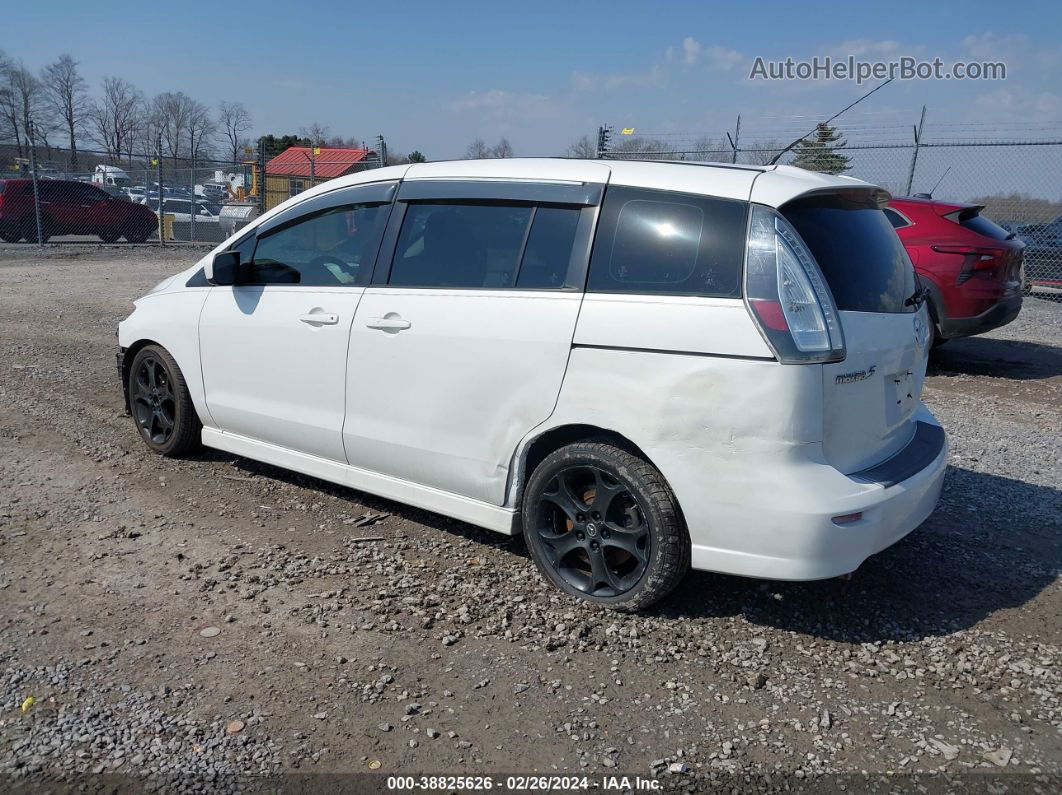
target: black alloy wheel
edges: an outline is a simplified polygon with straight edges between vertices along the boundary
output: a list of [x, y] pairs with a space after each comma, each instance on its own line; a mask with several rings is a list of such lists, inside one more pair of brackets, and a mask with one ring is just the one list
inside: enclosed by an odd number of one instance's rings
[[594, 596], [613, 597], [625, 593], [641, 579], [650, 561], [650, 535], [642, 512], [632, 494], [608, 473], [594, 466], [581, 466], [561, 470], [547, 485], [540, 499], [534, 530], [543, 542], [552, 565], [562, 578], [579, 591]]
[[140, 358], [137, 363], [137, 370], [132, 374], [131, 409], [143, 436], [153, 445], [163, 446], [172, 438], [176, 422], [176, 403], [170, 375], [160, 357], [149, 355]]

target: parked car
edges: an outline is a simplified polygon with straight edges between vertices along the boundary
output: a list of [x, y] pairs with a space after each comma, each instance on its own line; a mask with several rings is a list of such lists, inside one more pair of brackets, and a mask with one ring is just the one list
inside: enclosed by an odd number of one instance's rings
[[914, 265], [921, 283], [928, 292], [928, 306], [933, 321], [934, 343], [940, 344], [952, 338], [983, 333], [1011, 322], [1020, 313], [1023, 290], [1023, 244], [1013, 233], [1004, 229], [982, 214], [983, 206], [945, 201], [903, 198], [890, 201], [885, 213], [894, 227]]
[[523, 533], [534, 561], [552, 584], [570, 595], [616, 608], [637, 609], [664, 597], [692, 568], [774, 579], [808, 580], [843, 575], [919, 526], [937, 503], [947, 457], [945, 433], [920, 399], [929, 345], [929, 320], [909, 261], [882, 210], [888, 194], [865, 182], [787, 167], [713, 166], [656, 162], [503, 159], [394, 166], [344, 177], [314, 188], [264, 214], [189, 269], [157, 286], [119, 326], [118, 372], [136, 427], [149, 449], [173, 456], [207, 445], [437, 512], [503, 533]]
[[1041, 224], [1024, 224], [1014, 228], [1015, 235], [1025, 243], [1025, 267], [1028, 281], [1031, 289], [1044, 288], [1051, 290], [1062, 290], [1062, 215], [1050, 222]]
[[229, 196], [229, 192], [226, 185], [214, 182], [208, 182], [195, 186], [195, 193], [204, 199], [219, 204], [225, 201]]
[[[55, 235], [73, 234], [82, 235], [97, 235], [105, 242], [113, 242], [124, 236], [129, 242], [144, 242], [157, 228], [157, 217], [150, 209], [109, 195], [98, 187], [89, 183], [61, 180], [38, 181], [38, 191], [41, 208], [41, 236], [44, 241]], [[16, 242], [22, 239], [32, 242], [38, 242], [38, 230], [34, 202], [33, 182], [29, 179], [0, 180], [0, 238], [8, 242]]]
[[[193, 202], [187, 199], [173, 198], [163, 198], [163, 214], [173, 215], [175, 223], [191, 223], [193, 208]], [[216, 224], [218, 220], [218, 215], [210, 210], [206, 204], [199, 202], [195, 202], [195, 223], [211, 223]]]

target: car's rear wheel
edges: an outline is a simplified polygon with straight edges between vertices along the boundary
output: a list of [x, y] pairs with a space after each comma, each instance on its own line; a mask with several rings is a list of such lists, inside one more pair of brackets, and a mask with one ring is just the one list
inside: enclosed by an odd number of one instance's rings
[[21, 232], [9, 227], [0, 228], [0, 240], [9, 243], [17, 243], [22, 237]]
[[129, 407], [142, 438], [149, 448], [165, 456], [180, 456], [196, 450], [201, 444], [201, 425], [182, 373], [172, 356], [160, 345], [148, 345], [137, 352], [130, 366], [126, 388]]
[[590, 602], [625, 611], [641, 610], [663, 598], [677, 586], [690, 567], [690, 541], [673, 494], [659, 471], [643, 459], [606, 441], [589, 441], [570, 444], [552, 453], [536, 467], [525, 490], [522, 509], [525, 540], [536, 564], [549, 581], [564, 592]]
[[31, 218], [23, 223], [21, 236], [29, 243], [47, 242], [51, 238], [51, 233], [49, 221], [45, 218], [41, 219], [40, 234], [38, 234], [38, 227], [35, 219]]
[[119, 232], [110, 231], [106, 232], [100, 233], [98, 235], [103, 243], [112, 243], [116, 242], [119, 238], [121, 236]]
[[155, 229], [144, 225], [130, 227], [124, 234], [127, 241], [131, 243], [144, 243]]

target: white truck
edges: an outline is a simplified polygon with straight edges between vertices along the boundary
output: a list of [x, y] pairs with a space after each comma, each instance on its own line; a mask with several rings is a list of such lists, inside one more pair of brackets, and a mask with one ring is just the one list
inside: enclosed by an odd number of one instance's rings
[[104, 165], [97, 165], [92, 176], [92, 183], [104, 187], [104, 189], [110, 188], [115, 189], [128, 187], [132, 184], [129, 175], [122, 169], [116, 166]]

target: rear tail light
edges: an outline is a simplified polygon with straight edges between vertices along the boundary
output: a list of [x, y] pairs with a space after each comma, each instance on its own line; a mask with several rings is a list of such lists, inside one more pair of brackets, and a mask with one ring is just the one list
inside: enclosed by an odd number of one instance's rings
[[962, 284], [971, 278], [975, 271], [982, 271], [994, 269], [997, 265], [1002, 264], [1006, 253], [1002, 248], [956, 245], [931, 245], [932, 250], [939, 253], [958, 255], [965, 258], [957, 279], [957, 284]]
[[774, 210], [761, 205], [752, 205], [748, 235], [746, 261], [746, 295], [749, 307], [766, 341], [781, 363], [830, 362], [844, 360], [845, 346], [838, 313], [823, 276], [813, 256], [789, 222]]

